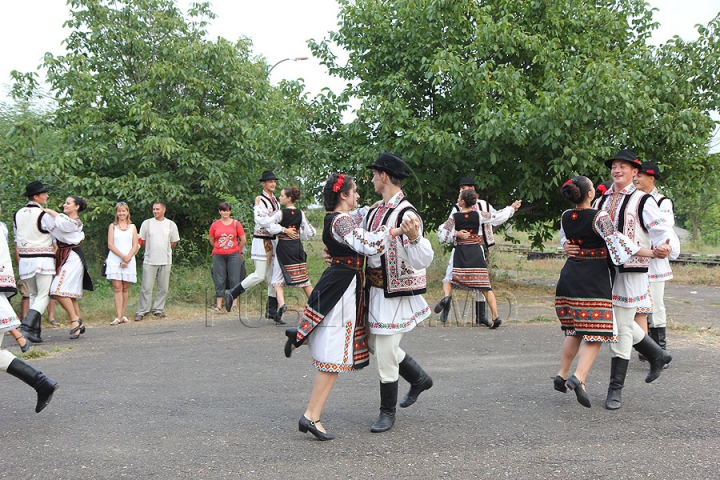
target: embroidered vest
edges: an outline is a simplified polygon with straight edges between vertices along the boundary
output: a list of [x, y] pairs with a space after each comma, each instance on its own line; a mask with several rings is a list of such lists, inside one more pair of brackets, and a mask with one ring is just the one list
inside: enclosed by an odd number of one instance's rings
[[[483, 242], [487, 248], [488, 247], [495, 245], [493, 229], [491, 224], [487, 223], [482, 224], [483, 236]], [[489, 212], [489, 205], [487, 201], [483, 200], [478, 200], [477, 204], [482, 212]]]
[[52, 243], [52, 236], [45, 230], [41, 223], [42, 218], [45, 214], [42, 208], [36, 205], [30, 204], [16, 212], [14, 221], [16, 229], [16, 241], [20, 258], [47, 257], [54, 258], [55, 254]]
[[[599, 202], [598, 208], [608, 212], [616, 225], [617, 230], [623, 233], [634, 242], [639, 245], [646, 248], [651, 248], [651, 242], [645, 226], [642, 220], [642, 214], [645, 204], [652, 196], [636, 189], [631, 195], [623, 195], [622, 203], [619, 209], [615, 212], [610, 212], [611, 204], [611, 199], [614, 193], [606, 193]], [[647, 273], [650, 259], [646, 257], [633, 256], [629, 261], [619, 267], [620, 273], [629, 272], [640, 272]], [[614, 218], [616, 214], [618, 218]]]
[[[400, 244], [402, 237], [390, 239], [388, 251], [381, 256], [381, 265], [384, 282], [384, 296], [388, 298], [402, 296], [411, 296], [426, 293], [426, 269], [415, 270], [409, 265], [407, 252]], [[417, 210], [404, 198], [397, 206], [386, 211], [379, 225], [386, 225], [398, 228], [401, 223], [403, 215], [408, 211], [413, 211], [417, 216]], [[369, 211], [367, 225], [372, 225], [378, 209]]]
[[[279, 207], [277, 201], [273, 201], [275, 197], [268, 197], [267, 194], [263, 191], [260, 197], [260, 201], [265, 204], [268, 209], [269, 215], [271, 215], [279, 210]], [[275, 235], [269, 233], [265, 228], [255, 224], [253, 236], [254, 238], [269, 239], [275, 239]]]

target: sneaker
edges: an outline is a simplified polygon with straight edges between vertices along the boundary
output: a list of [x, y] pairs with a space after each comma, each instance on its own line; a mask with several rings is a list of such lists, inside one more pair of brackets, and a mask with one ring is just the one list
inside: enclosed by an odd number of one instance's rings
[[110, 325], [118, 325], [120, 323], [120, 319], [116, 318], [114, 318], [114, 319], [111, 323], [110, 321]]

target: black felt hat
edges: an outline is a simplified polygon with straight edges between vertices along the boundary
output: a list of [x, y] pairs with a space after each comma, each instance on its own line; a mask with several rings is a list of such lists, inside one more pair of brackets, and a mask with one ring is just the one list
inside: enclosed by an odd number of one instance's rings
[[42, 182], [38, 181], [33, 181], [26, 186], [25, 191], [22, 195], [26, 197], [31, 197], [38, 194], [48, 192], [49, 190]]
[[261, 182], [273, 180], [277, 180], [277, 179], [274, 174], [271, 170], [267, 170], [263, 172], [259, 181]]
[[460, 180], [459, 185], [460, 187], [465, 186], [470, 186], [477, 187], [477, 185], [474, 179], [470, 177], [462, 177]]
[[605, 161], [605, 165], [609, 168], [612, 167], [613, 161], [620, 160], [625, 161], [629, 163], [634, 167], [640, 169], [642, 164], [642, 163], [632, 151], [624, 149], [617, 153], [614, 157]]
[[405, 161], [400, 157], [391, 153], [385, 152], [380, 155], [374, 164], [367, 166], [367, 168], [383, 171], [394, 177], [401, 179], [407, 178], [409, 176], [405, 171]]
[[661, 180], [660, 170], [658, 166], [654, 163], [650, 162], [643, 162], [640, 169], [640, 172], [654, 177], [658, 180]]

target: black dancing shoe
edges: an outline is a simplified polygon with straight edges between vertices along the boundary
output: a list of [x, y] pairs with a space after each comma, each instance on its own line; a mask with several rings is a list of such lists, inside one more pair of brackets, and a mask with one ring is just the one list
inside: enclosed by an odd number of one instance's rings
[[498, 328], [501, 324], [502, 323], [502, 319], [499, 317], [498, 317], [494, 319], [492, 325], [488, 327], [491, 329], [495, 329]]
[[331, 440], [335, 438], [335, 435], [321, 431], [316, 427], [316, 423], [320, 423], [320, 420], [316, 421], [312, 421], [308, 419], [303, 415], [299, 421], [299, 431], [303, 433], [307, 433], [308, 431], [315, 436], [318, 440], [323, 441]]
[[562, 393], [566, 393], [567, 392], [566, 381], [562, 376], [558, 375], [553, 378], [554, 389]]
[[568, 378], [567, 383], [568, 388], [575, 391], [578, 402], [582, 405], [588, 408], [591, 408], [590, 400], [588, 395], [584, 388], [585, 383], [581, 382], [574, 374]]

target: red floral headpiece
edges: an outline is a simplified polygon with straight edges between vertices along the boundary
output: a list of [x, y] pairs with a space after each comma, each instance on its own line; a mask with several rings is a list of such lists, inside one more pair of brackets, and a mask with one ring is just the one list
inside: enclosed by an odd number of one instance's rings
[[647, 173], [651, 175], [654, 175], [655, 173], [654, 169], [647, 169], [646, 172]]
[[569, 180], [568, 180], [562, 185], [565, 186], [573, 183], [573, 180], [571, 179]]
[[601, 184], [595, 189], [602, 195], [603, 195], [607, 192], [607, 188], [606, 186]]
[[338, 178], [338, 179], [333, 186], [333, 190], [335, 193], [339, 192], [341, 188], [344, 183], [344, 175], [339, 173]]

